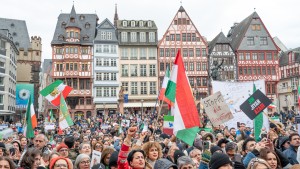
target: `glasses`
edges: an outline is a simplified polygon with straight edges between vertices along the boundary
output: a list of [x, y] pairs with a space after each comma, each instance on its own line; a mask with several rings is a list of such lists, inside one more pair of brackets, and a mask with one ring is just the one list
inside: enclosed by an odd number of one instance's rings
[[97, 145], [94, 147], [98, 148], [102, 148], [102, 146], [101, 145]]
[[82, 147], [82, 149], [91, 149], [91, 147], [89, 146], [86, 146]]
[[81, 161], [80, 164], [90, 164], [90, 161]]
[[54, 166], [58, 168], [67, 168], [67, 164], [55, 164]]

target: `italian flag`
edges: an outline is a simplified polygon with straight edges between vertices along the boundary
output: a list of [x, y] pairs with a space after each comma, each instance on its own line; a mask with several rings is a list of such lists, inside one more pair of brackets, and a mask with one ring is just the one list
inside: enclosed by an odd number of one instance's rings
[[160, 91], [159, 98], [159, 100], [161, 100], [165, 102], [170, 105], [171, 105], [171, 101], [166, 97], [165, 98], [165, 93], [168, 83], [168, 82], [170, 78], [170, 71], [168, 66], [167, 69], [168, 70], [166, 70], [162, 85], [162, 87]]
[[163, 133], [170, 135], [173, 135], [174, 121], [174, 116], [166, 115], [165, 114], [164, 118]]
[[61, 93], [60, 100], [60, 104], [59, 121], [59, 128], [62, 130], [69, 127], [70, 126], [74, 125], [73, 121], [72, 120], [68, 111], [68, 108], [66, 103], [62, 94]]
[[173, 104], [171, 108], [171, 112], [174, 117], [174, 125], [173, 134], [178, 138], [190, 145], [192, 145], [199, 129], [200, 124], [200, 120], [194, 100], [193, 96], [185, 70], [181, 54], [179, 49], [173, 67], [171, 75], [166, 90], [165, 95]]
[[57, 80], [45, 88], [41, 91], [40, 92], [41, 95], [45, 97], [45, 98], [55, 106], [58, 106], [60, 103], [60, 95], [62, 94], [65, 99], [72, 90], [73, 89], [69, 86], [63, 84], [63, 81], [59, 80]]
[[37, 120], [36, 115], [34, 109], [33, 103], [32, 102], [31, 95], [30, 95], [27, 106], [25, 121], [24, 126], [24, 136], [26, 136], [26, 138], [33, 138], [35, 136], [34, 133], [34, 128], [37, 127]]

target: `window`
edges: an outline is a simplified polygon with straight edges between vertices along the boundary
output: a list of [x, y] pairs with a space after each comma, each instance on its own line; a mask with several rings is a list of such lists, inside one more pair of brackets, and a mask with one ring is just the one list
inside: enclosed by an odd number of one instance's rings
[[104, 87], [103, 90], [104, 88], [103, 96], [105, 97], [109, 97], [109, 87]]
[[175, 49], [173, 48], [171, 48], [171, 57], [175, 57]]
[[250, 60], [251, 58], [250, 57], [250, 53], [246, 53], [246, 58], [245, 56], [246, 60]]
[[148, 21], [148, 23], [147, 21], [148, 27], [152, 27], [152, 21]]
[[194, 49], [193, 48], [189, 48], [189, 57], [194, 57]]
[[138, 53], [138, 49], [136, 48], [131, 48], [131, 55], [130, 59], [133, 60], [137, 60]]
[[200, 71], [201, 69], [201, 63], [200, 62], [196, 62], [196, 71]]
[[102, 66], [102, 59], [100, 58], [96, 58], [96, 66]]
[[265, 60], [265, 54], [264, 53], [260, 53], [260, 60]]
[[167, 48], [166, 47], [165, 52], [166, 57], [170, 57], [170, 50], [171, 49]]
[[116, 45], [111, 45], [111, 53], [116, 53]]
[[193, 87], [194, 85], [194, 78], [192, 77], [187, 78], [189, 79], [190, 86]]
[[146, 48], [141, 48], [139, 49], [140, 53], [140, 59], [143, 60], [147, 59], [146, 50]]
[[135, 32], [131, 32], [130, 34], [131, 38], [131, 42], [137, 42], [137, 33]]
[[149, 65], [149, 76], [156, 76], [156, 65]]
[[188, 71], [188, 62], [184, 62], [184, 65], [185, 71]]
[[206, 55], [206, 48], [202, 48], [202, 56], [205, 57]]
[[107, 32], [107, 40], [112, 40], [112, 32]]
[[[274, 65], [272, 68], [272, 75], [276, 75], [276, 71]], [[298, 75], [297, 68], [296, 70], [296, 75]]]
[[121, 54], [121, 59], [126, 60], [128, 59], [128, 52], [127, 48], [125, 48], [120, 51], [122, 51]]
[[102, 97], [102, 87], [96, 87], [96, 97]]
[[1, 93], [0, 98], [0, 104], [3, 104], [3, 95]]
[[133, 95], [137, 95], [138, 94], [137, 83], [138, 82], [131, 82], [131, 94]]
[[239, 60], [244, 60], [244, 54], [243, 53], [239, 53]]
[[116, 87], [111, 87], [111, 97], [116, 97]]
[[149, 32], [149, 42], [155, 42], [155, 32]]
[[91, 84], [89, 79], [87, 79], [85, 80], [86, 84], [86, 86], [85, 84], [86, 89], [90, 89], [91, 88]]
[[121, 41], [123, 42], [127, 42], [128, 41], [127, 36], [127, 32], [121, 32]]
[[187, 57], [188, 55], [188, 49], [187, 48], [183, 48], [183, 57]]
[[206, 63], [202, 63], [202, 71], [207, 71], [207, 64]]
[[149, 60], [155, 60], [156, 58], [156, 52], [157, 54], [156, 48], [148, 48]]
[[189, 65], [190, 71], [194, 71], [194, 62], [190, 62]]
[[84, 88], [84, 79], [79, 79], [79, 86], [80, 90], [83, 90]]
[[186, 41], [186, 33], [182, 33], [182, 41]]
[[164, 48], [160, 48], [160, 57], [164, 57]]
[[81, 48], [81, 53], [84, 54], [88, 54], [88, 48]]
[[141, 95], [146, 95], [147, 93], [147, 82], [140, 82], [140, 91]]
[[180, 41], [180, 34], [176, 34], [176, 41]]
[[207, 78], [202, 78], [202, 86], [207, 86]]
[[239, 67], [239, 75], [243, 75], [243, 68]]
[[170, 34], [170, 41], [174, 41], [175, 39], [175, 35], [174, 34]]
[[102, 45], [95, 45], [96, 47], [96, 53], [102, 53]]
[[137, 75], [137, 64], [131, 64], [130, 67], [131, 77], [136, 77]]
[[106, 32], [105, 31], [101, 31], [101, 40], [106, 40]]
[[146, 42], [146, 33], [144, 32], [140, 32], [140, 42]]
[[69, 63], [66, 63], [66, 71], [69, 71]]
[[116, 59], [111, 59], [111, 66], [116, 67], [117, 66], [116, 61]]
[[160, 71], [164, 71], [165, 70], [164, 67], [164, 62], [161, 62], [160, 65]]
[[109, 66], [109, 59], [105, 58], [103, 64], [104, 62], [103, 66]]
[[272, 60], [272, 53], [267, 53], [266, 56], [267, 60]]
[[109, 79], [109, 73], [103, 73], [104, 77], [103, 78], [104, 81], [108, 81]]
[[61, 48], [56, 48], [56, 54], [63, 54], [63, 49]]
[[252, 24], [251, 27], [253, 31], [260, 31], [261, 29], [261, 25], [259, 24]]
[[139, 27], [143, 27], [144, 26], [144, 22], [143, 21], [139, 21]]
[[257, 67], [257, 74], [260, 75], [261, 75], [261, 67]]
[[122, 86], [125, 92], [126, 91], [127, 93], [128, 89], [128, 82], [122, 82]]
[[224, 51], [228, 51], [229, 49], [229, 45], [224, 45], [226, 44], [222, 45], [222, 47]]
[[194, 33], [192, 33], [192, 41], [196, 41], [196, 34]]
[[122, 23], [123, 27], [127, 27], [127, 21], [123, 21]]
[[142, 65], [140, 65], [140, 76], [144, 77], [148, 75], [147, 74], [146, 65], [144, 64]]
[[201, 78], [200, 77], [196, 77], [196, 82], [197, 86], [201, 86]]
[[196, 57], [200, 57], [201, 56], [200, 49], [201, 48], [196, 48]]
[[254, 37], [247, 37], [247, 45], [249, 46], [253, 46], [254, 44]]
[[169, 36], [166, 36], [166, 41], [169, 41]]
[[103, 45], [103, 52], [105, 53], [109, 53], [109, 45]]
[[264, 67], [262, 67], [262, 74], [265, 75], [266, 75], [266, 68]]
[[156, 82], [149, 82], [150, 84], [150, 94], [152, 95], [156, 95], [156, 90], [157, 92], [156, 87]]
[[111, 81], [116, 81], [117, 80], [116, 75], [116, 73], [111, 73]]
[[131, 27], [135, 27], [135, 21], [134, 21], [129, 22], [131, 23]]
[[96, 81], [101, 81], [102, 79], [102, 73], [97, 72], [96, 75]]
[[189, 33], [187, 33], [187, 41], [191, 41], [191, 34]]
[[257, 58], [258, 60], [257, 53], [252, 53], [252, 58], [253, 60], [257, 60]]
[[268, 45], [267, 38], [268, 37], [260, 37], [260, 45]]
[[122, 77], [128, 77], [128, 65], [123, 65], [121, 66], [122, 70]]
[[248, 75], [252, 75], [252, 71], [251, 67], [248, 67]]
[[[59, 71], [63, 71], [63, 64], [56, 64], [56, 70]], [[5, 64], [2, 62], [1, 62], [1, 63]]]
[[4, 79], [4, 77], [0, 77], [0, 85], [3, 85]]

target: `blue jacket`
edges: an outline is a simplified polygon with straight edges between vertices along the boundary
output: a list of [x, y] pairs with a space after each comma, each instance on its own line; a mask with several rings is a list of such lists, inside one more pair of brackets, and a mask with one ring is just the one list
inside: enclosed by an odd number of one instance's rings
[[288, 159], [291, 165], [298, 164], [299, 164], [299, 163], [296, 158], [297, 158], [297, 151], [296, 151], [294, 146], [290, 145], [290, 147], [284, 151], [283, 152], [283, 153]]

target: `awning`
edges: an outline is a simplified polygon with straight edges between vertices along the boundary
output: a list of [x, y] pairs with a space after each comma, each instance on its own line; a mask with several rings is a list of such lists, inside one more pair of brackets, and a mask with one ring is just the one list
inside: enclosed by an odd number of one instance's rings
[[[133, 103], [124, 103], [124, 107], [128, 107], [126, 108], [131, 107], [142, 107], [142, 103], [140, 102], [135, 102]], [[155, 107], [155, 103], [157, 108], [158, 106], [160, 105], [156, 104], [156, 102], [143, 102], [143, 107]]]
[[109, 109], [116, 109], [117, 108], [117, 104], [104, 104], [106, 105], [102, 104], [96, 104], [96, 108], [99, 109], [104, 109], [102, 108]]

